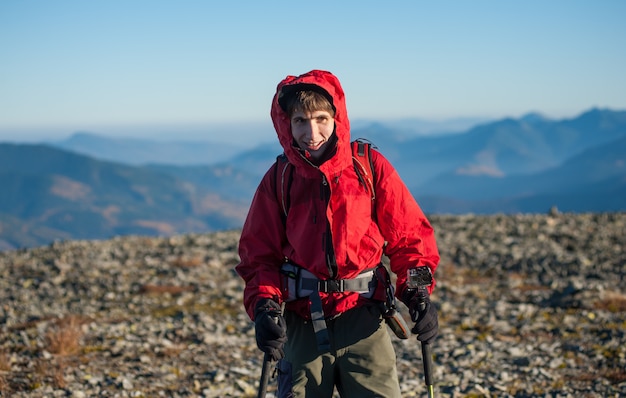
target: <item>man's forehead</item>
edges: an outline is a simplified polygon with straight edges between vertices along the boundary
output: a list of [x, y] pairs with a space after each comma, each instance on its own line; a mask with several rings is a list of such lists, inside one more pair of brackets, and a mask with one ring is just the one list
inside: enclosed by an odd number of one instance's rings
[[320, 110], [309, 112], [308, 112], [301, 110], [295, 110], [293, 113], [292, 118], [304, 118], [308, 119], [320, 117], [325, 116], [332, 118], [332, 116], [330, 112], [324, 110]]

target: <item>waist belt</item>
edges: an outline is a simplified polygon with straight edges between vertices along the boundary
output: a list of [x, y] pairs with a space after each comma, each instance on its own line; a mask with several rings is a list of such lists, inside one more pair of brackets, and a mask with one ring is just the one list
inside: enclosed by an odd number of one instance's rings
[[328, 293], [349, 292], [356, 292], [368, 298], [371, 298], [377, 285], [374, 269], [368, 270], [361, 273], [354, 278], [348, 279], [333, 279], [323, 280], [318, 278], [311, 272], [294, 264], [286, 263], [281, 266], [283, 299], [287, 302], [301, 298], [308, 297], [313, 293], [318, 292]]
[[321, 280], [309, 271], [301, 267], [286, 262], [281, 268], [281, 272], [283, 275], [283, 284], [282, 288], [284, 296], [284, 300], [288, 302], [301, 298], [309, 297], [311, 304], [311, 318], [317, 341], [318, 351], [328, 351], [330, 348], [330, 341], [326, 325], [326, 321], [319, 293], [357, 292], [363, 296], [369, 298], [373, 296], [377, 284], [374, 269], [365, 271], [351, 279], [337, 279]]
[[[357, 292], [361, 294], [369, 293], [371, 288], [372, 289], [376, 286], [372, 283], [374, 274], [374, 271], [366, 271], [365, 273], [361, 274], [354, 279], [344, 279], [336, 280], [332, 279], [328, 280], [324, 280], [303, 278], [301, 284], [302, 289], [307, 290], [316, 290], [319, 292], [329, 293], [340, 292]], [[374, 286], [369, 286], [373, 284]]]

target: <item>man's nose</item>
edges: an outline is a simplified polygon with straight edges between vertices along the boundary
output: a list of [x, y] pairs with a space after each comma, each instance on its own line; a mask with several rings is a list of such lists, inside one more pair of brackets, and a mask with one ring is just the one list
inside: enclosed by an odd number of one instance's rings
[[319, 127], [315, 121], [314, 119], [308, 119], [306, 125], [307, 135], [308, 137], [312, 137], [316, 136], [319, 132]]

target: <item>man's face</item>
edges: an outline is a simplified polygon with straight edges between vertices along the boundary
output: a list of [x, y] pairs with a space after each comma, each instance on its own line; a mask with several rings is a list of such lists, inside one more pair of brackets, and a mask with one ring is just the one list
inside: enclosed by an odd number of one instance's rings
[[329, 140], [333, 133], [334, 129], [334, 119], [328, 111], [316, 111], [309, 113], [297, 110], [292, 114], [291, 121], [292, 134], [299, 147], [303, 150], [308, 151], [314, 160], [319, 160], [327, 149]]

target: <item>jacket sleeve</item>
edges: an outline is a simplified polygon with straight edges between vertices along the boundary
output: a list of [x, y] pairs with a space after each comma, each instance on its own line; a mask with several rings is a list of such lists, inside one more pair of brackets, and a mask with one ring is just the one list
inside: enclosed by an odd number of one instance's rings
[[[372, 154], [376, 176], [376, 214], [379, 227], [386, 242], [384, 253], [390, 260], [390, 269], [397, 275], [396, 294], [400, 298], [406, 286], [407, 269], [426, 265], [434, 275], [440, 259], [433, 228], [425, 215], [395, 169], [385, 157], [375, 150]], [[431, 294], [435, 283], [428, 288]]]
[[234, 268], [245, 282], [244, 295], [244, 306], [250, 318], [254, 320], [254, 309], [257, 301], [262, 298], [271, 298], [280, 304], [282, 301], [280, 283], [280, 267], [283, 261], [282, 248], [283, 244], [286, 240], [285, 229], [281, 216], [276, 194], [275, 181], [275, 164], [264, 176], [254, 195], [248, 214], [243, 227], [239, 243], [239, 249], [240, 263]]

